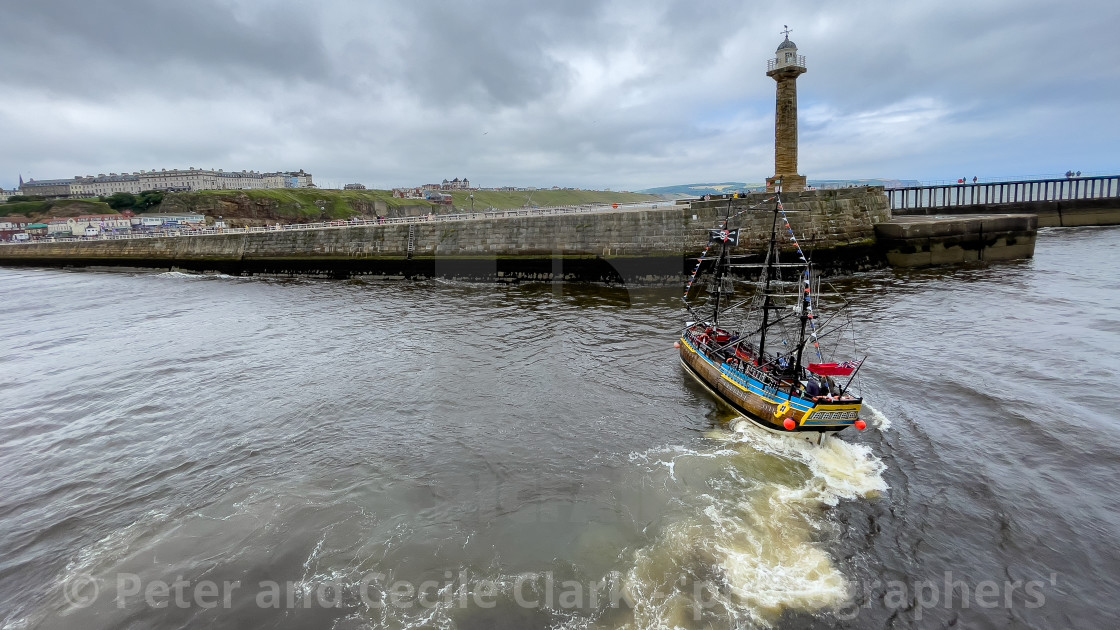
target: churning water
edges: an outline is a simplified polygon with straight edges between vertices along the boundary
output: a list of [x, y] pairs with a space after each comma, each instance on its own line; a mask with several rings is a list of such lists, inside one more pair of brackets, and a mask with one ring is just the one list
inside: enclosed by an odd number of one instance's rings
[[542, 284], [515, 287], [431, 281], [410, 284], [250, 279], [182, 274], [0, 269], [0, 628], [359, 628], [942, 627], [1108, 627], [1118, 614], [1120, 519], [1114, 485], [1120, 460], [1116, 407], [1120, 293], [1113, 278], [1120, 245], [1116, 228], [1044, 231], [1032, 262], [917, 272], [880, 272], [846, 279], [869, 358], [862, 374], [870, 428], [817, 447], [757, 430], [720, 407], [680, 369], [672, 343], [680, 318], [678, 291]]

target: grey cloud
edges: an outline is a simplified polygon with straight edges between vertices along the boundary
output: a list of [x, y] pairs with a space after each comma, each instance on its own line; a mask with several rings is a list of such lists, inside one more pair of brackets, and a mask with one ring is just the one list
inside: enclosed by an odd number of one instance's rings
[[0, 92], [0, 184], [11, 187], [18, 172], [47, 176], [191, 165], [230, 168], [308, 168], [324, 180], [403, 185], [463, 175], [480, 184], [575, 185], [637, 188], [694, 179], [759, 181], [772, 170], [773, 82], [763, 74], [787, 22], [810, 67], [798, 82], [802, 112], [802, 170], [812, 178], [847, 175], [936, 178], [983, 158], [1006, 174], [1062, 172], [1071, 166], [1052, 156], [1089, 155], [1104, 169], [1120, 167], [1113, 156], [1120, 129], [1108, 113], [1120, 98], [1120, 47], [1110, 31], [1120, 18], [1120, 6], [1100, 0], [1063, 12], [1040, 0], [839, 3], [816, 0], [781, 10], [736, 1], [632, 0], [531, 3], [518, 0], [479, 0], [470, 3], [410, 2], [202, 0], [192, 3], [125, 0], [109, 3], [46, 0], [9, 2], [0, 25], [0, 57], [5, 63]]
[[208, 77], [238, 76], [244, 79], [258, 72], [276, 78], [301, 78], [313, 80], [324, 75], [329, 67], [315, 25], [315, 17], [304, 4], [253, 10], [239, 17], [232, 7], [213, 0], [197, 0], [190, 2], [155, 2], [144, 0], [117, 0], [113, 2], [90, 2], [82, 0], [33, 0], [7, 4], [0, 25], [7, 68], [17, 80], [42, 85], [64, 92], [82, 88], [95, 94], [101, 91], [120, 91], [125, 86], [166, 85], [175, 81], [182, 67], [204, 68]]

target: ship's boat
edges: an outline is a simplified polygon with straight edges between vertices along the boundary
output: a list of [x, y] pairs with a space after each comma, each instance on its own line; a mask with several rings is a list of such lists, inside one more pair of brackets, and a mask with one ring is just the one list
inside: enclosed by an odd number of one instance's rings
[[[819, 444], [828, 436], [853, 426], [862, 431], [868, 426], [860, 416], [863, 401], [856, 379], [865, 358], [854, 360], [854, 356], [829, 356], [848, 351], [853, 325], [846, 315], [847, 300], [835, 290], [821, 291], [822, 281], [798, 240], [778, 194], [759, 205], [733, 214], [731, 200], [721, 226], [709, 231], [709, 239], [686, 286], [683, 298], [688, 317], [678, 343], [681, 363], [692, 376], [741, 415], [767, 430], [800, 436]], [[773, 218], [768, 247], [761, 262], [737, 262], [753, 257], [732, 255], [747, 231], [732, 227], [746, 212], [765, 212], [771, 202]], [[694, 287], [707, 287], [706, 299], [692, 297]]]

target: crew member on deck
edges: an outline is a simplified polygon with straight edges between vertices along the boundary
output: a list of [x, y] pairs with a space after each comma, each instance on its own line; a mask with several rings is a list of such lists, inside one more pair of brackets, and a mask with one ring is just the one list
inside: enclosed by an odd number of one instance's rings
[[829, 396], [839, 396], [840, 393], [840, 389], [837, 385], [832, 377], [829, 376], [825, 378], [825, 388]]
[[814, 400], [821, 395], [821, 390], [820, 385], [815, 377], [808, 379], [805, 390], [806, 389], [807, 396]]

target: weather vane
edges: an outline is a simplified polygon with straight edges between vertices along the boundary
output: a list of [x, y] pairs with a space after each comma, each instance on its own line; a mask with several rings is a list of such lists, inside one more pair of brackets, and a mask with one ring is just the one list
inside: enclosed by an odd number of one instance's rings
[[791, 31], [792, 33], [792, 29], [789, 29], [788, 25], [784, 25], [784, 30], [780, 32], [784, 34], [787, 40], [788, 40], [788, 36]]

